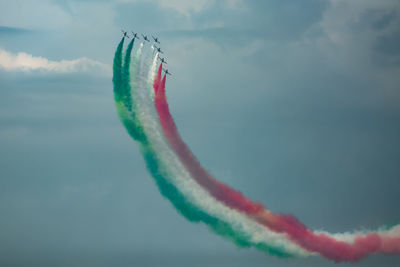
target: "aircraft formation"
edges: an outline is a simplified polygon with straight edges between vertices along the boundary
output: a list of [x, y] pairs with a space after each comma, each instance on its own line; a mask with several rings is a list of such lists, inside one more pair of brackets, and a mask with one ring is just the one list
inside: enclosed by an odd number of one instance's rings
[[[152, 34], [151, 36], [153, 40], [153, 47], [158, 53], [162, 53], [163, 55], [163, 52], [159, 46], [156, 46], [156, 44], [160, 44], [158, 37], [154, 37]], [[133, 35], [129, 36], [127, 31], [121, 30], [123, 37], [136, 39], [140, 39], [137, 33], [136, 33], [132, 31], [131, 30], [132, 34]], [[150, 41], [147, 35], [141, 34], [141, 35], [143, 39], [143, 43], [148, 42], [150, 43]], [[162, 57], [158, 56], [158, 60], [159, 59], [161, 63], [167, 64], [165, 57]], [[163, 69], [166, 75], [173, 75], [167, 70], [169, 69]]]

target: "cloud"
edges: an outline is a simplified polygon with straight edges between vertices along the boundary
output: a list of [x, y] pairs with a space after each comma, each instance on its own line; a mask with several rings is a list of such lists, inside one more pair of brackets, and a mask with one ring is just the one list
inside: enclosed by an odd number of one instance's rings
[[35, 1], [29, 0], [23, 0], [19, 1], [0, 1], [0, 10], [1, 24], [17, 28], [24, 28], [45, 30], [52, 29], [58, 29], [63, 26], [67, 25], [72, 21], [71, 16], [60, 7], [54, 4], [52, 0]]
[[14, 27], [0, 26], [0, 35], [4, 35], [9, 34], [7, 35], [14, 34], [18, 34], [31, 33], [34, 31], [22, 28]]
[[[215, 0], [198, 0], [194, 1], [180, 0], [153, 0], [151, 1], [157, 4], [163, 8], [170, 9], [175, 11], [186, 16], [190, 16], [192, 14], [201, 12], [212, 6], [218, 2]], [[243, 6], [242, 0], [224, 0], [222, 2], [224, 7], [228, 9], [235, 9], [239, 8]], [[119, 2], [140, 2], [144, 0], [119, 0]]]
[[313, 40], [308, 40], [314, 43], [320, 52], [321, 56], [337, 69], [340, 69], [352, 75], [354, 80], [359, 79], [374, 81], [380, 84], [375, 90], [377, 95], [373, 99], [384, 95], [388, 95], [385, 101], [392, 101], [399, 98], [399, 94], [398, 89], [400, 69], [400, 50], [398, 45], [400, 42], [399, 34], [400, 18], [400, 5], [398, 1], [394, 0], [377, 1], [369, 0], [356, 0], [352, 1], [338, 0], [330, 0], [330, 7], [326, 10], [320, 23], [317, 25], [324, 34]]
[[22, 52], [15, 54], [9, 52], [5, 50], [0, 48], [0, 69], [7, 71], [21, 71], [26, 72], [39, 70], [38, 71], [61, 73], [83, 72], [87, 72], [95, 70], [100, 70], [105, 72], [109, 71], [109, 66], [105, 64], [85, 57], [72, 60], [51, 61], [46, 58], [42, 57], [35, 57], [29, 54]]
[[[216, 4], [216, 0], [199, 0], [195, 1], [177, 0], [158, 0], [158, 4], [159, 3], [161, 7], [173, 9], [178, 12], [187, 16], [189, 16], [191, 12], [192, 13], [198, 13]], [[223, 2], [222, 0], [222, 5], [227, 9], [236, 9], [242, 6], [242, 0], [224, 0]]]
[[158, 1], [161, 7], [173, 9], [185, 15], [188, 15], [193, 12], [193, 13], [197, 13], [205, 9], [211, 5], [212, 5], [214, 1], [212, 0], [202, 0], [192, 1], [172, 0], [160, 0]]

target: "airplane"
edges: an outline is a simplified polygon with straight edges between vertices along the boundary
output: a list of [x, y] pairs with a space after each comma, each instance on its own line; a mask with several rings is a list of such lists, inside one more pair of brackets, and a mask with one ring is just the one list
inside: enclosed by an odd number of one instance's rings
[[160, 48], [154, 45], [154, 47], [156, 50], [157, 51], [160, 53], [163, 53]]
[[158, 41], [158, 37], [156, 37], [152, 36], [152, 37], [154, 40], [154, 42], [160, 44], [159, 39]]
[[150, 42], [147, 36], [146, 36], [142, 34], [144, 41]]
[[123, 31], [121, 28], [122, 34], [123, 32], [123, 37], [125, 37], [129, 38], [129, 37], [126, 31]]
[[134, 33], [132, 30], [132, 33], [133, 39], [138, 38], [136, 39], [140, 39], [137, 35], [137, 33]]
[[169, 75], [173, 75], [169, 72], [168, 73], [168, 69], [164, 69], [166, 70], [162, 69], [164, 70], [165, 74]]
[[158, 56], [158, 57], [161, 61], [161, 63], [163, 63], [167, 64], [167, 61], [166, 63], [165, 58], [162, 58]]

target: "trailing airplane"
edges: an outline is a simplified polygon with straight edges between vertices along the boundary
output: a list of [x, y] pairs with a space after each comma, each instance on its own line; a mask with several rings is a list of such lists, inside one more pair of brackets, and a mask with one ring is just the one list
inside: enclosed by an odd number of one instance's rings
[[158, 56], [158, 57], [161, 61], [161, 63], [163, 63], [167, 64], [167, 61], [166, 63], [165, 58], [162, 58]]
[[144, 41], [150, 42], [147, 36], [146, 36], [142, 34]]
[[166, 70], [162, 69], [164, 70], [165, 74], [169, 75], [173, 75], [169, 72], [168, 73], [168, 69], [164, 69]]
[[160, 43], [158, 39], [158, 37], [156, 37], [152, 36], [153, 39], [155, 43], [161, 44]]
[[126, 31], [125, 31], [121, 29], [122, 33], [123, 33], [123, 37], [125, 37], [129, 38], [129, 37]]
[[160, 48], [154, 45], [154, 49], [155, 48], [157, 52], [162, 53], [163, 53]]
[[134, 39], [138, 38], [136, 39], [140, 39], [137, 35], [137, 33], [134, 33], [132, 30], [132, 38]]

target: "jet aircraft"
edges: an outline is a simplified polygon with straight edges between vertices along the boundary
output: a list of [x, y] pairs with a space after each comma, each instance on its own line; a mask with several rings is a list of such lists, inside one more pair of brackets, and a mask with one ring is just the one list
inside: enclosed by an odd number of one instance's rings
[[155, 43], [161, 44], [160, 43], [158, 39], [158, 37], [156, 37], [152, 36], [153, 39]]
[[144, 41], [150, 42], [147, 36], [146, 36], [142, 34]]
[[137, 35], [137, 33], [134, 33], [132, 30], [132, 35], [133, 37], [131, 38], [135, 39], [138, 38], [136, 39], [140, 39]]
[[125, 31], [121, 29], [121, 31], [123, 34], [123, 36], [129, 38], [129, 37], [126, 31]]
[[160, 48], [154, 45], [154, 49], [155, 48], [157, 52], [162, 53], [163, 53]]
[[163, 63], [167, 64], [167, 61], [166, 63], [165, 58], [162, 58], [158, 56], [158, 57], [161, 61], [161, 63]]

